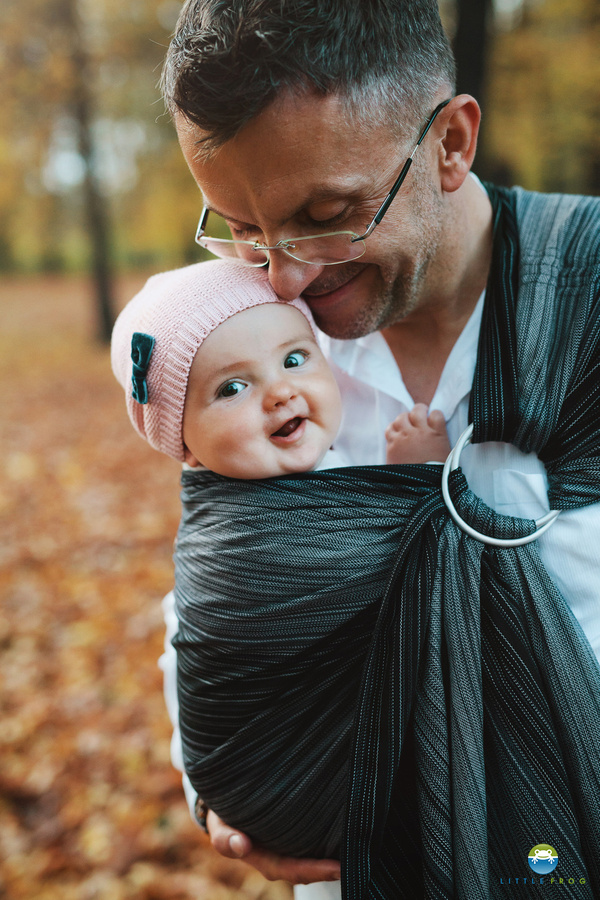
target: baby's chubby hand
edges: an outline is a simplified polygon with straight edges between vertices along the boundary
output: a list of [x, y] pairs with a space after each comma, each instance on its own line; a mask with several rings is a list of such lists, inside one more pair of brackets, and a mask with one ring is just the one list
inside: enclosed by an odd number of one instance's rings
[[389, 425], [385, 432], [387, 447], [386, 463], [391, 464], [424, 463], [436, 461], [441, 462], [445, 461], [451, 449], [442, 412], [436, 409], [429, 413], [426, 404], [418, 403], [407, 413], [402, 413]]

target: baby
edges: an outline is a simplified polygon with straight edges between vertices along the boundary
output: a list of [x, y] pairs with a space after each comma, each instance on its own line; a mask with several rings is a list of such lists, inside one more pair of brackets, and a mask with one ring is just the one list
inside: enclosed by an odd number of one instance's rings
[[[195, 788], [224, 819], [253, 833], [255, 819], [236, 818], [241, 808], [237, 793], [221, 789], [214, 767], [206, 777], [197, 769], [220, 758], [219, 743], [230, 727], [245, 729], [244, 694], [237, 679], [230, 691], [226, 667], [235, 660], [243, 664], [254, 652], [269, 671], [267, 692], [258, 674], [260, 703], [282, 702], [286, 734], [289, 708], [283, 697], [294, 668], [286, 669], [287, 655], [296, 645], [296, 633], [289, 617], [295, 607], [277, 587], [278, 604], [262, 602], [275, 576], [315, 597], [305, 618], [315, 623], [336, 622], [332, 609], [324, 621], [318, 591], [324, 575], [317, 557], [309, 564], [299, 551], [297, 573], [288, 580], [279, 572], [275, 554], [269, 553], [258, 589], [259, 605], [279, 616], [279, 602], [288, 609], [278, 631], [285, 650], [276, 656], [283, 666], [281, 676], [274, 674], [269, 656], [272, 646], [252, 624], [256, 607], [243, 596], [248, 582], [245, 563], [240, 577], [236, 559], [246, 544], [231, 537], [232, 525], [241, 518], [223, 497], [224, 487], [270, 483], [275, 476], [290, 476], [324, 469], [351, 472], [334, 448], [343, 408], [337, 383], [320, 349], [308, 307], [301, 299], [284, 303], [274, 294], [264, 270], [244, 268], [217, 260], [154, 276], [119, 315], [112, 337], [112, 366], [125, 391], [127, 407], [133, 426], [153, 447], [188, 465], [182, 477], [183, 516], [175, 552], [175, 588], [179, 633], [173, 642], [178, 650], [178, 691], [186, 770]], [[332, 756], [328, 791], [322, 791], [329, 821], [308, 828], [321, 857], [338, 853], [343, 816], [348, 744], [360, 663], [354, 665], [352, 679], [346, 673], [346, 651], [339, 638], [341, 687], [334, 693], [343, 710], [323, 725]], [[450, 451], [443, 415], [418, 404], [410, 413], [399, 416], [386, 430], [387, 464], [442, 462]], [[297, 834], [302, 828], [281, 802], [271, 804], [263, 790], [251, 790], [250, 805], [274, 830], [272, 839], [258, 824], [255, 832], [271, 847], [305, 855], [314, 851], [310, 844], [298, 843]], [[242, 518], [251, 517], [250, 555], [257, 530], [285, 541], [275, 499], [264, 516], [255, 504], [241, 500]], [[271, 713], [272, 743], [261, 750], [267, 772], [281, 760], [300, 756], [313, 772], [323, 768], [323, 755], [314, 766], [300, 739], [293, 750], [280, 751], [279, 730]], [[358, 563], [358, 596], [363, 597], [362, 580], [373, 590], [374, 576], [367, 576], [365, 510], [355, 513], [361, 529], [357, 549], [342, 566], [348, 576]], [[231, 744], [226, 741], [217, 770], [242, 781], [242, 792], [247, 795], [246, 772], [263, 785], [262, 771], [228, 759]], [[202, 485], [212, 482], [216, 472], [217, 510], [210, 513]], [[222, 587], [234, 593], [232, 600], [214, 620], [213, 608]], [[283, 841], [280, 821], [270, 822], [274, 809], [292, 826], [293, 836]], [[394, 525], [381, 525], [388, 537], [375, 536], [377, 548], [387, 540], [395, 553]], [[314, 539], [330, 559], [336, 553], [326, 549], [328, 538], [315, 532]], [[332, 530], [328, 493], [323, 505], [326, 533]], [[190, 617], [199, 612], [205, 619], [199, 632], [190, 629]], [[213, 568], [231, 560], [231, 567], [214, 583]], [[342, 620], [355, 616], [354, 595], [348, 581], [349, 612]], [[400, 519], [394, 488], [390, 523]], [[214, 678], [225, 695], [211, 693], [209, 679]], [[225, 623], [227, 638], [215, 632], [214, 621]], [[253, 691], [252, 679], [245, 673], [244, 686]], [[317, 710], [330, 698], [314, 698]], [[305, 502], [301, 488], [297, 509]], [[242, 754], [248, 744], [241, 733]], [[345, 504], [354, 518], [352, 500]], [[220, 805], [228, 798], [231, 810]], [[216, 540], [216, 548], [204, 544]]]
[[[230, 478], [259, 479], [345, 465], [333, 448], [343, 412], [339, 389], [318, 344], [310, 312], [304, 301], [282, 302], [274, 293], [263, 270], [244, 268], [217, 260], [153, 276], [119, 316], [112, 337], [112, 369], [125, 391], [128, 411], [134, 427], [153, 447], [193, 467], [203, 467]], [[387, 464], [442, 462], [450, 451], [443, 415], [418, 403], [410, 412], [399, 416], [386, 430]]]

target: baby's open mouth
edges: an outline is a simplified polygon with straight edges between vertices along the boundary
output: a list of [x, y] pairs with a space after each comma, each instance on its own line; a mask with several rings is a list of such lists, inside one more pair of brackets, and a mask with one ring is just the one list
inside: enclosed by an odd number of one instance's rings
[[304, 420], [302, 417], [294, 417], [283, 424], [283, 426], [272, 434], [273, 437], [287, 437], [294, 433], [300, 426]]

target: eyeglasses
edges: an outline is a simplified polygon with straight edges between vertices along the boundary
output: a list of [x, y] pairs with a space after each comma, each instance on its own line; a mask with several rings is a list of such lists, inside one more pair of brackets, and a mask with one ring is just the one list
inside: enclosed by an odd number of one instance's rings
[[430, 116], [415, 145], [387, 196], [363, 234], [359, 235], [351, 231], [339, 231], [280, 240], [275, 246], [269, 246], [259, 241], [223, 239], [206, 235], [205, 230], [210, 210], [205, 206], [202, 211], [195, 237], [195, 242], [215, 256], [230, 260], [249, 267], [260, 267], [268, 264], [270, 251], [281, 250], [292, 258], [308, 264], [319, 265], [333, 265], [352, 261], [361, 257], [366, 251], [365, 241], [383, 218], [405, 179], [412, 163], [416, 151], [426, 136], [439, 112], [451, 101], [448, 99], [439, 104]]

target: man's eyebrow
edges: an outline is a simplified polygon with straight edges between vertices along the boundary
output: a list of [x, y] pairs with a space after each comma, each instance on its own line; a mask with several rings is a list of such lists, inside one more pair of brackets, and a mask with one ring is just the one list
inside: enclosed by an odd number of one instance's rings
[[[331, 200], [346, 199], [350, 201], [361, 195], [364, 190], [372, 187], [371, 181], [365, 178], [358, 181], [354, 181], [352, 185], [330, 185], [321, 187], [311, 192], [299, 206], [286, 213], [273, 223], [274, 227], [283, 227], [287, 222], [296, 217], [312, 204]], [[254, 226], [222, 211], [205, 201], [208, 210], [226, 220], [233, 221], [245, 225]]]
[[245, 223], [241, 220], [227, 214], [219, 210], [215, 207], [210, 204], [206, 203], [206, 208], [211, 212], [217, 215], [226, 220], [229, 220], [237, 222], [241, 224], [248, 224], [250, 223]]

